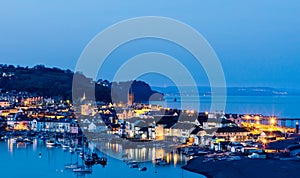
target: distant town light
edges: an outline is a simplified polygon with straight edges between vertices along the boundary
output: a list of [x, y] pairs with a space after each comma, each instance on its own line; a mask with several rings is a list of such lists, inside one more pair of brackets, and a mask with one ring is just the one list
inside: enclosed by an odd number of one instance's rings
[[276, 123], [276, 119], [273, 117], [271, 117], [270, 120], [271, 125], [275, 125]]
[[263, 144], [266, 144], [268, 142], [266, 141], [268, 140], [264, 139], [262, 140]]

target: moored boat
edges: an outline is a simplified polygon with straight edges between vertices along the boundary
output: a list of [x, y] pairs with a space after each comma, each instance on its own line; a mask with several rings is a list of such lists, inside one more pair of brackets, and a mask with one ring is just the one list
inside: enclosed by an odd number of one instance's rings
[[73, 168], [73, 172], [80, 173], [92, 173], [92, 169], [91, 168], [83, 167], [85, 166], [81, 167], [78, 168], [74, 169]]
[[61, 144], [62, 148], [66, 149], [70, 147], [68, 144], [62, 144], [64, 143]]
[[139, 170], [142, 171], [146, 171], [147, 169], [147, 167], [143, 166], [144, 167], [139, 167]]
[[56, 144], [57, 143], [53, 140], [47, 140], [46, 143], [47, 146], [55, 146]]
[[107, 164], [107, 158], [106, 157], [102, 157], [98, 159], [97, 163], [103, 166], [104, 168]]
[[155, 159], [155, 164], [160, 166], [164, 166], [169, 164], [165, 159], [159, 158], [157, 159]]
[[81, 166], [77, 163], [72, 163], [74, 164], [69, 164], [65, 165], [65, 168], [68, 169], [76, 169], [81, 167], [83, 166]]
[[132, 168], [139, 168], [139, 164], [137, 163], [133, 163], [132, 165], [131, 163], [129, 167]]
[[75, 152], [75, 148], [73, 147], [69, 147], [69, 151], [72, 153]]

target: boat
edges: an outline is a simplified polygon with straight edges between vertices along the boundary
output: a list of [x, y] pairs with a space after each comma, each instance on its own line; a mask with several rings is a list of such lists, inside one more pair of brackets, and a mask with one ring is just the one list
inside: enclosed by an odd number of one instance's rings
[[200, 150], [195, 154], [198, 155], [206, 155], [210, 152], [204, 151], [200, 151]]
[[106, 157], [102, 157], [97, 160], [97, 164], [99, 164], [103, 166], [104, 168], [107, 164], [107, 158]]
[[70, 155], [70, 163], [65, 165], [65, 168], [68, 169], [75, 169], [83, 167], [83, 165], [79, 165], [78, 160], [78, 156], [76, 156], [77, 159], [75, 163], [71, 163], [74, 162], [72, 160], [74, 159], [72, 159], [74, 154], [72, 152]]
[[142, 171], [146, 171], [147, 169], [147, 167], [143, 166], [144, 167], [139, 167], [139, 170]]
[[137, 161], [131, 161], [127, 162], [127, 165], [136, 164], [137, 164]]
[[92, 170], [89, 166], [89, 168], [82, 166], [84, 167], [81, 167], [73, 169], [73, 172], [78, 173], [92, 173]]
[[53, 140], [47, 140], [46, 143], [47, 146], [56, 146], [56, 142]]
[[15, 143], [21, 143], [19, 142], [30, 144], [34, 142], [28, 138], [23, 138], [25, 139], [21, 138], [17, 138], [15, 141], [17, 142]]
[[157, 159], [155, 159], [155, 164], [160, 166], [164, 166], [169, 164], [165, 159], [159, 158]]
[[61, 145], [63, 149], [66, 149], [70, 147], [68, 144], [64, 144], [62, 143]]
[[23, 141], [24, 142], [30, 144], [34, 142], [32, 140], [28, 138], [24, 138]]
[[130, 168], [139, 168], [139, 164], [137, 163], [132, 163], [134, 164], [130, 164]]
[[15, 141], [16, 143], [23, 142], [23, 139], [21, 138], [16, 138]]
[[72, 153], [75, 152], [75, 148], [73, 147], [69, 147], [69, 151]]
[[94, 160], [96, 160], [100, 159], [98, 155], [96, 154], [98, 153], [92, 153], [92, 155], [91, 155]]
[[[95, 163], [95, 161], [93, 160], [91, 155], [86, 155], [84, 149], [84, 147], [78, 147], [78, 145], [75, 149], [75, 151], [81, 151], [79, 155], [81, 157], [82, 163], [78, 168], [73, 169], [73, 172], [78, 173], [85, 173], [89, 174], [92, 173], [92, 167]], [[82, 139], [83, 141], [83, 137], [82, 135]], [[78, 155], [77, 158], [78, 160]], [[83, 143], [82, 144], [83, 146]]]
[[68, 169], [76, 169], [81, 167], [83, 166], [81, 166], [77, 163], [73, 163], [75, 164], [69, 164], [65, 165], [65, 168]]
[[90, 166], [94, 165], [95, 164], [95, 160], [93, 159], [92, 158], [89, 154], [87, 157], [88, 158], [84, 160], [85, 165]]
[[75, 150], [77, 152], [82, 152], [83, 150], [83, 148], [81, 147], [76, 147]]
[[1, 136], [0, 141], [4, 141], [8, 139], [9, 138], [5, 135], [3, 136]]
[[122, 162], [126, 162], [127, 163], [133, 161], [133, 159], [126, 158], [122, 160], [124, 161]]

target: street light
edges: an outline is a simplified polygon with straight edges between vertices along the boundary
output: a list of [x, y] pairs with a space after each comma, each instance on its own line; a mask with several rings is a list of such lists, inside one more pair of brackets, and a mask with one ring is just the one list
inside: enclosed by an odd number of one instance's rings
[[276, 119], [273, 117], [271, 117], [270, 120], [271, 125], [274, 126], [276, 125]]
[[259, 120], [260, 122], [260, 117], [259, 116], [255, 116], [256, 124], [260, 124], [260, 123]]

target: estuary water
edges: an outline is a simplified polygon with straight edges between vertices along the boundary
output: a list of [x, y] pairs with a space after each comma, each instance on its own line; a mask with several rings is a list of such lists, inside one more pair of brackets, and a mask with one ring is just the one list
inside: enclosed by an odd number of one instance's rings
[[75, 152], [72, 157], [70, 151], [65, 151], [60, 147], [56, 147], [48, 148], [44, 141], [36, 139], [34, 140], [33, 144], [15, 143], [10, 139], [6, 141], [0, 142], [0, 162], [1, 178], [79, 178], [99, 178], [103, 177], [108, 178], [142, 178], [161, 177], [184, 178], [182, 177], [191, 178], [204, 178], [204, 176], [186, 171], [181, 169], [182, 164], [178, 163], [165, 166], [155, 166], [150, 162], [143, 164], [147, 167], [147, 171], [143, 172], [137, 169], [131, 168], [124, 162], [122, 160], [118, 160], [108, 156], [108, 164], [103, 168], [102, 166], [98, 165], [93, 166], [93, 170], [92, 174], [77, 174], [69, 170], [64, 169], [64, 165], [72, 161], [75, 162], [77, 158]]
[[[225, 111], [226, 113], [243, 114], [262, 114], [266, 116], [277, 116], [280, 118], [300, 118], [300, 111], [299, 113], [300, 105], [300, 96], [295, 95], [295, 96], [226, 96]], [[165, 96], [166, 101], [162, 102], [152, 102], [152, 104], [159, 104], [166, 107], [182, 109], [191, 109], [203, 111], [210, 111], [211, 103], [211, 96], [200, 96], [200, 100], [198, 100], [198, 97], [192, 96]], [[220, 104], [224, 98], [216, 96], [216, 104]], [[200, 108], [196, 108], [198, 102], [199, 106], [200, 104]]]

